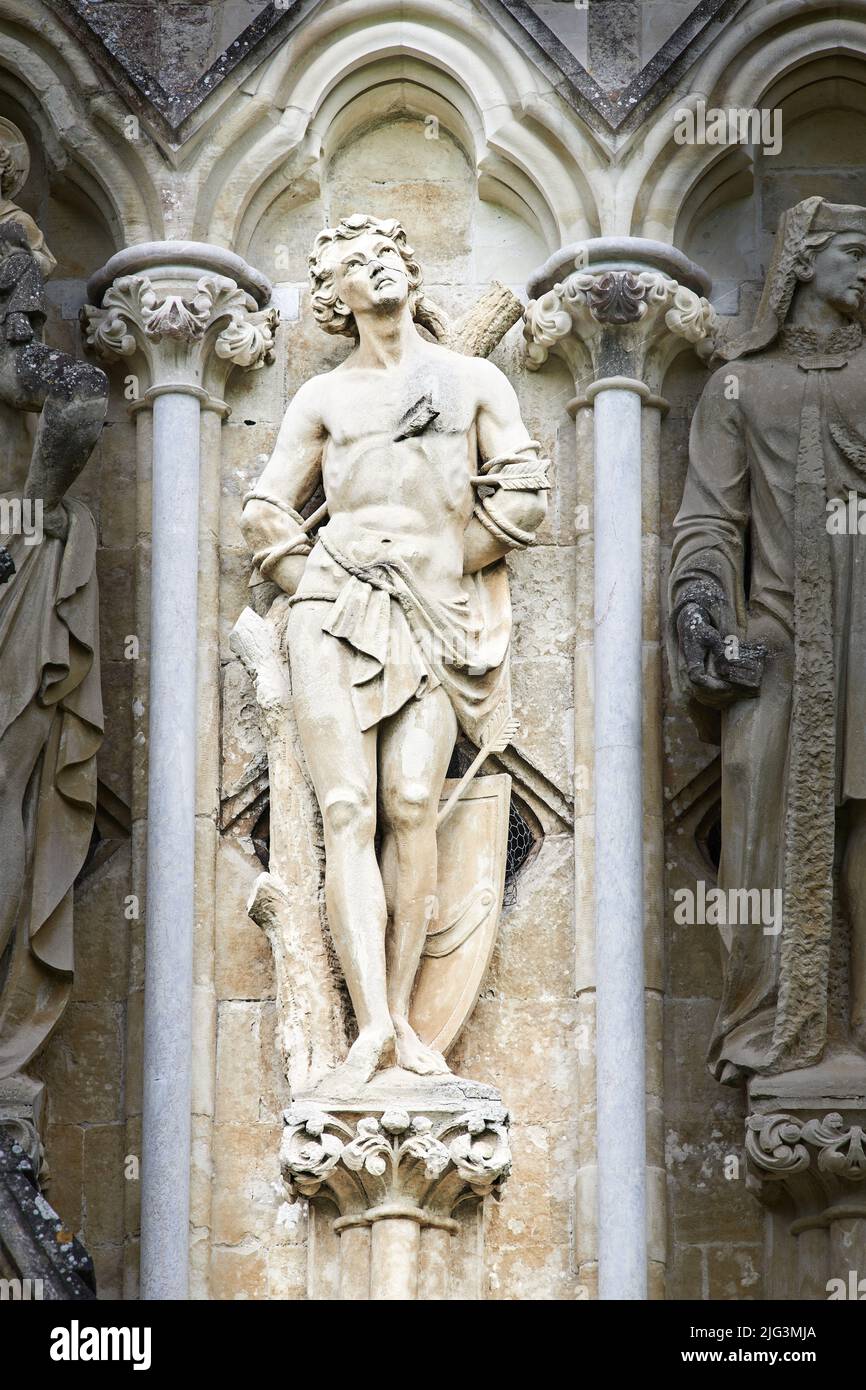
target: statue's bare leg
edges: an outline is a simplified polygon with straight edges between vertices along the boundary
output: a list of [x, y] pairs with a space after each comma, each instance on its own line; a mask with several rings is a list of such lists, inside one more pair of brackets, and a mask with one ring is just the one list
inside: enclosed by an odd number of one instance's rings
[[851, 801], [849, 805], [849, 828], [842, 868], [843, 885], [851, 930], [850, 998], [851, 1028], [854, 1042], [866, 1051], [866, 801]]
[[27, 872], [27, 850], [23, 815], [25, 796], [34, 768], [47, 740], [55, 710], [38, 705], [34, 700], [0, 736], [0, 872], [0, 955], [5, 949], [14, 927], [19, 910]]
[[351, 652], [347, 645], [322, 631], [322, 623], [330, 617], [331, 605], [306, 601], [293, 607], [288, 628], [294, 711], [302, 746], [323, 816], [326, 862], [326, 898], [329, 923], [358, 1023], [359, 1034], [341, 1071], [348, 1083], [364, 1084], [378, 1068], [393, 1061], [394, 1031], [386, 994], [385, 944], [386, 908], [382, 880], [375, 854], [376, 806], [376, 730], [361, 732], [351, 700]]
[[441, 687], [404, 706], [381, 730], [379, 754], [379, 792], [383, 825], [381, 857], [389, 915], [387, 948], [389, 1004], [397, 1036], [397, 1054], [399, 1065], [424, 1075], [448, 1070], [442, 1055], [421, 1043], [408, 1021], [411, 996], [437, 891], [436, 819], [442, 787], [457, 733], [455, 714], [446, 693]]

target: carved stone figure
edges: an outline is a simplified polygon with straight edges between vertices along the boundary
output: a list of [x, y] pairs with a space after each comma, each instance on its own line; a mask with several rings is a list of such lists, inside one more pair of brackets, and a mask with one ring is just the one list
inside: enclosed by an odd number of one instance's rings
[[[5, 201], [15, 220], [0, 223], [0, 411], [2, 442], [0, 473], [0, 933], [0, 1083], [17, 1076], [44, 1043], [62, 1014], [72, 985], [72, 889], [89, 847], [96, 802], [96, 754], [103, 732], [99, 671], [95, 523], [84, 504], [65, 495], [87, 461], [98, 437], [107, 406], [108, 380], [100, 369], [47, 347], [40, 340], [45, 317], [41, 265], [54, 264], [34, 223]], [[0, 144], [0, 181], [7, 194], [8, 150]], [[22, 1095], [28, 1092], [27, 1078], [20, 1078]], [[10, 1083], [2, 1088], [7, 1097], [16, 1088]]]
[[23, 228], [29, 245], [40, 271], [44, 277], [48, 278], [56, 267], [56, 261], [46, 244], [43, 234], [31, 217], [13, 201], [27, 179], [30, 167], [30, 158], [27, 144], [21, 131], [9, 120], [0, 117], [0, 223], [13, 221]]
[[682, 682], [722, 745], [722, 850], [718, 884], [725, 890], [782, 890], [782, 923], [724, 927], [724, 990], [708, 1060], [719, 1080], [803, 1069], [824, 1060], [863, 1076], [866, 1035], [866, 541], [856, 525], [839, 525], [840, 507], [866, 492], [866, 359], [861, 326], [866, 280], [866, 208], [830, 204], [812, 196], [783, 215], [754, 329], [720, 350], [725, 361], [707, 384], [693, 421], [687, 482], [675, 529], [671, 579], [671, 610]]
[[[313, 312], [324, 330], [356, 338], [355, 349], [336, 370], [308, 381], [292, 400], [271, 458], [255, 490], [245, 498], [243, 525], [259, 576], [292, 595], [287, 630], [294, 718], [324, 822], [328, 920], [360, 1029], [340, 1076], [349, 1086], [363, 1086], [379, 1068], [394, 1064], [421, 1075], [448, 1071], [441, 1053], [421, 1041], [410, 1023], [410, 1005], [422, 952], [437, 915], [437, 821], [445, 776], [459, 728], [484, 752], [503, 745], [513, 733], [508, 662], [511, 620], [504, 554], [530, 544], [546, 510], [546, 464], [522, 422], [515, 393], [501, 372], [482, 358], [462, 355], [436, 342], [437, 314], [423, 294], [421, 272], [399, 223], [355, 214], [319, 234], [310, 260]], [[306, 521], [300, 513], [322, 483], [326, 502]], [[314, 543], [309, 533], [326, 512], [329, 518]]]

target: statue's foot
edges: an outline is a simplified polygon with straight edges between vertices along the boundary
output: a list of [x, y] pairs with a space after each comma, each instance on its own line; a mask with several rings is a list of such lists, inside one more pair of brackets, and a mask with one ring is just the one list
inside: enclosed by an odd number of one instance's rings
[[395, 1033], [392, 1026], [372, 1027], [362, 1030], [350, 1049], [346, 1059], [334, 1072], [333, 1079], [343, 1088], [356, 1089], [367, 1084], [378, 1070], [394, 1064]]
[[423, 1044], [409, 1024], [404, 1019], [394, 1018], [396, 1034], [396, 1048], [398, 1065], [405, 1069], [421, 1075], [448, 1074], [450, 1071], [442, 1054]]

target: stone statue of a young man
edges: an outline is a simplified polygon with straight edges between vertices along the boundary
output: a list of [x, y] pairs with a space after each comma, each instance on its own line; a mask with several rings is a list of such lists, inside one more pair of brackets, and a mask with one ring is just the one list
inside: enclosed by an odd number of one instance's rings
[[[415, 324], [430, 313], [421, 291], [421, 273], [400, 223], [356, 215], [319, 234], [310, 260], [313, 312], [324, 330], [356, 336], [356, 348], [337, 369], [307, 382], [295, 395], [260, 483], [245, 501], [243, 524], [259, 572], [294, 597], [288, 632], [294, 714], [325, 825], [327, 914], [360, 1029], [344, 1070], [359, 1085], [391, 1061], [422, 1074], [448, 1071], [442, 1056], [420, 1042], [408, 1022], [411, 995], [430, 919], [436, 910], [436, 821], [440, 795], [459, 725], [475, 742], [509, 710], [508, 654], [511, 622], [503, 555], [530, 542], [546, 511], [546, 477], [508, 381], [492, 363], [453, 352], [422, 336]], [[299, 513], [322, 482], [330, 518], [312, 547]]]
[[670, 602], [684, 682], [696, 701], [721, 710], [722, 774], [722, 853], [718, 882], [723, 889], [782, 889], [781, 932], [747, 924], [726, 928], [724, 993], [710, 1051], [710, 1065], [720, 1080], [799, 1069], [842, 1054], [850, 1060], [866, 1050], [866, 536], [834, 526], [834, 500], [866, 494], [866, 354], [860, 330], [866, 284], [866, 210], [810, 198], [783, 214], [754, 330], [722, 352], [730, 360], [708, 381], [693, 421], [687, 482], [675, 529]]

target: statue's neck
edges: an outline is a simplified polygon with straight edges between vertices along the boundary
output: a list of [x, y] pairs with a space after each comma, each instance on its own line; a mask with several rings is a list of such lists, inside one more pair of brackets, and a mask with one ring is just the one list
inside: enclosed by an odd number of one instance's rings
[[843, 320], [841, 324], [828, 330], [817, 329], [813, 324], [798, 323], [789, 321], [782, 328], [779, 341], [784, 350], [795, 355], [823, 353], [850, 353], [858, 349], [862, 340], [862, 329], [859, 321]]
[[359, 344], [354, 356], [353, 365], [360, 368], [375, 369], [386, 369], [399, 366], [417, 351], [420, 341], [408, 305], [404, 305], [398, 315], [368, 314], [356, 317], [359, 334]]
[[838, 309], [817, 295], [809, 281], [798, 285], [787, 319], [787, 324], [794, 327], [812, 330], [818, 334], [828, 335], [832, 332], [848, 325], [852, 320]]

